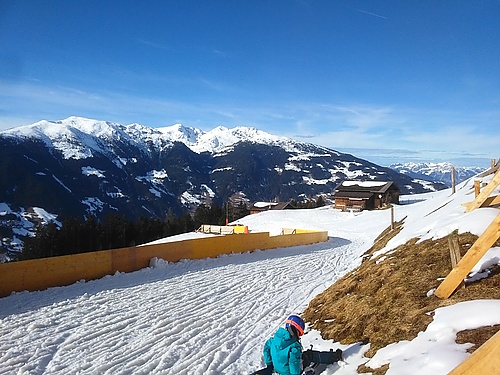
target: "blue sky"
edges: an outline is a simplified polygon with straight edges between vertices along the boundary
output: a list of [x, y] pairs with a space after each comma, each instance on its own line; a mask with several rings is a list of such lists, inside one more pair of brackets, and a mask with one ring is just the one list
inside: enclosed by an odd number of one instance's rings
[[177, 123], [208, 130], [218, 126], [252, 126], [268, 132], [333, 148], [385, 165], [397, 161], [451, 161], [461, 165], [488, 166], [491, 159], [499, 157], [500, 87], [500, 0], [406, 1], [336, 1], [278, 0], [226, 1], [30, 0], [0, 0], [0, 130], [42, 120], [59, 120], [73, 115], [128, 124], [135, 122], [154, 127], [167, 126]]

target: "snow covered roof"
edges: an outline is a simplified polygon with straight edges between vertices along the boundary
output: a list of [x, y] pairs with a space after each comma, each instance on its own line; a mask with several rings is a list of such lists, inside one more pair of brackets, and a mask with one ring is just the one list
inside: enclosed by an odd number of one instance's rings
[[274, 206], [278, 204], [277, 202], [255, 202], [253, 206], [257, 208], [262, 208]]
[[289, 204], [289, 202], [255, 202], [250, 209], [250, 211], [256, 211], [275, 210], [281, 210], [286, 208]]

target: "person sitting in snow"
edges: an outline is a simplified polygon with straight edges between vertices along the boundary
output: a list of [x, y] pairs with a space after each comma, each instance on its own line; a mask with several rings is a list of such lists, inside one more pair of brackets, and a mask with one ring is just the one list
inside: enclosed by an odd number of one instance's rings
[[296, 315], [290, 315], [285, 323], [285, 327], [280, 327], [276, 332], [273, 337], [269, 338], [265, 343], [263, 353], [266, 366], [281, 375], [300, 375], [302, 370], [302, 346], [300, 342], [300, 338], [304, 333], [305, 324], [302, 318]]

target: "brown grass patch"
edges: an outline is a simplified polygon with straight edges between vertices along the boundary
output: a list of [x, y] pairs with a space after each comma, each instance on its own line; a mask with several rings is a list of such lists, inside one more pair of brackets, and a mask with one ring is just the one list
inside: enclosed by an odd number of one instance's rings
[[494, 325], [492, 326], [487, 326], [472, 330], [465, 330], [458, 333], [456, 342], [460, 344], [470, 343], [475, 345], [467, 350], [470, 354], [477, 349], [496, 333], [496, 332], [500, 330], [500, 325]]
[[[319, 330], [325, 339], [331, 339], [347, 344], [368, 340], [371, 345], [367, 355], [372, 357], [377, 350], [389, 344], [403, 340], [411, 340], [432, 321], [431, 312], [439, 307], [450, 305], [463, 301], [477, 299], [500, 299], [500, 273], [495, 269], [489, 277], [460, 289], [448, 299], [439, 299], [433, 295], [427, 296], [429, 291], [438, 287], [441, 281], [451, 270], [448, 236], [437, 240], [427, 240], [419, 243], [414, 239], [386, 254], [371, 260], [374, 252], [384, 247], [389, 239], [399, 232], [401, 223], [395, 229], [384, 231], [375, 242], [373, 247], [366, 254], [362, 263], [357, 269], [341, 278], [329, 288], [311, 301], [303, 316], [306, 321], [310, 322], [313, 329]], [[490, 330], [482, 329], [460, 334], [461, 339], [474, 343], [476, 348], [500, 328], [496, 327]], [[476, 240], [477, 236], [467, 233], [458, 235], [462, 257]], [[358, 371], [384, 375], [387, 369], [372, 370], [362, 366]]]

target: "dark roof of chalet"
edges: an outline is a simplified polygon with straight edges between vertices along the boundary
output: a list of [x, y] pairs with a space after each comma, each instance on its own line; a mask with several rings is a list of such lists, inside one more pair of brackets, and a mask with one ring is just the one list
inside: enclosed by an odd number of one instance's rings
[[343, 191], [339, 191], [334, 194], [338, 198], [346, 198], [365, 199], [369, 199], [375, 194], [372, 192], [359, 192]]
[[372, 194], [383, 193], [387, 192], [391, 187], [400, 190], [392, 181], [388, 182], [380, 181], [344, 181], [336, 187], [335, 191], [335, 195], [337, 195], [341, 192], [364, 193]]

